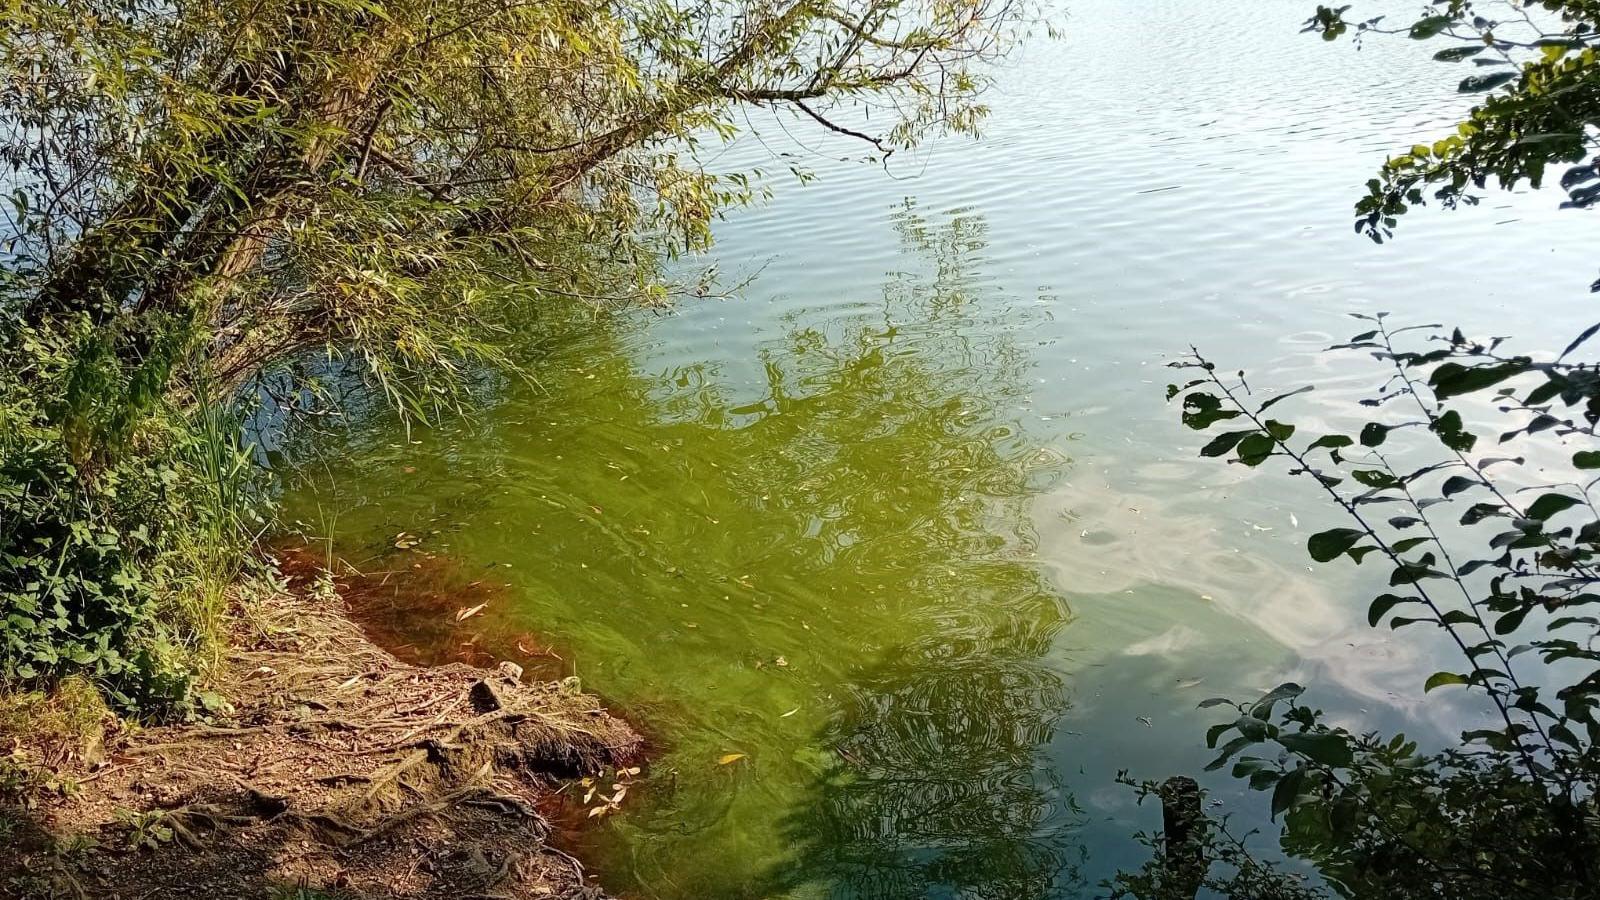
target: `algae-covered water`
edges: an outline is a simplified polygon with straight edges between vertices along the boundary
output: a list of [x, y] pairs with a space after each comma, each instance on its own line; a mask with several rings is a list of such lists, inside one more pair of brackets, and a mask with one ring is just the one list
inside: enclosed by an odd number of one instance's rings
[[[1546, 195], [1495, 196], [1478, 208], [1413, 213], [1397, 243], [1378, 248], [1351, 235], [1349, 208], [1385, 152], [1436, 131], [1459, 104], [1450, 75], [1403, 41], [1356, 50], [1298, 35], [1304, 2], [1106, 0], [1072, 5], [1063, 41], [1033, 41], [1002, 72], [985, 141], [942, 141], [881, 167], [839, 160], [860, 148], [763, 115], [714, 164], [741, 169], [786, 152], [821, 176], [812, 184], [777, 183], [773, 201], [720, 222], [715, 260], [725, 272], [756, 274], [739, 297], [608, 317], [556, 306], [532, 327], [537, 383], [492, 389], [471, 420], [423, 430], [371, 424], [287, 497], [286, 512], [348, 559], [372, 569], [438, 573], [486, 607], [458, 624], [456, 607], [368, 611], [392, 642], [424, 659], [478, 652], [512, 657], [543, 675], [572, 676], [649, 731], [659, 753], [616, 812], [597, 817], [577, 847], [608, 889], [637, 898], [1062, 898], [1094, 895], [1103, 878], [1143, 857], [1129, 836], [1160, 821], [1114, 781], [1117, 771], [1158, 778], [1203, 767], [1204, 697], [1249, 694], [1294, 677], [1334, 716], [1435, 738], [1473, 712], [1418, 700], [1431, 649], [1365, 627], [1360, 588], [1382, 573], [1309, 566], [1303, 539], [1332, 520], [1303, 485], [1202, 459], [1163, 398], [1167, 361], [1194, 343], [1265, 387], [1322, 381], [1300, 413], [1329, 428], [1366, 379], [1317, 351], [1352, 331], [1346, 312], [1379, 310], [1514, 335], [1535, 351], [1583, 327], [1595, 224]], [[1260, 822], [1265, 804], [1218, 772], [1204, 782], [1241, 823]]]

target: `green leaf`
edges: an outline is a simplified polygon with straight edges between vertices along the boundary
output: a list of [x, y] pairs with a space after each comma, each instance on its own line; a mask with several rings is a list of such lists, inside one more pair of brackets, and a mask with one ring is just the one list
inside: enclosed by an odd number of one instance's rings
[[1385, 615], [1395, 607], [1401, 604], [1419, 602], [1418, 598], [1408, 597], [1392, 594], [1383, 594], [1373, 599], [1369, 607], [1368, 614], [1369, 625], [1376, 627]]
[[[1414, 584], [1428, 578], [1438, 578], [1445, 577], [1443, 573], [1431, 568], [1425, 563], [1419, 563], [1403, 562], [1392, 572], [1389, 581], [1389, 586], [1396, 586]], [[1431, 555], [1425, 555], [1423, 559], [1428, 559]]]
[[1274, 396], [1263, 403], [1257, 410], [1258, 413], [1263, 412], [1272, 406], [1288, 398], [1314, 390], [1314, 385], [1306, 385], [1294, 390]]
[[1205, 767], [1205, 771], [1214, 771], [1224, 766], [1231, 757], [1240, 750], [1257, 742], [1257, 741], [1245, 735], [1232, 740], [1222, 747], [1217, 757]]
[[1206, 737], [1206, 747], [1215, 749], [1219, 738], [1228, 731], [1234, 729], [1234, 723], [1228, 722], [1213, 726], [1207, 730]]
[[1252, 706], [1252, 714], [1259, 718], [1264, 718], [1257, 712], [1264, 711], [1270, 711], [1275, 704], [1283, 700], [1295, 698], [1304, 692], [1304, 687], [1296, 683], [1290, 682], [1279, 685], [1267, 693]]
[[1241, 413], [1234, 409], [1224, 409], [1219, 398], [1203, 391], [1197, 391], [1184, 396], [1182, 420], [1185, 425], [1194, 430], [1203, 430], [1216, 422], [1238, 417]]
[[1204, 457], [1218, 457], [1227, 454], [1240, 440], [1249, 435], [1257, 433], [1253, 430], [1243, 430], [1239, 431], [1227, 432], [1214, 438], [1201, 449], [1200, 454]]
[[1297, 769], [1283, 776], [1277, 783], [1274, 789], [1271, 800], [1271, 815], [1274, 819], [1289, 810], [1298, 798], [1305, 779], [1305, 769]]
[[1478, 485], [1482, 483], [1477, 479], [1459, 475], [1448, 478], [1440, 489], [1443, 496], [1448, 497]]
[[1518, 78], [1518, 73], [1512, 72], [1496, 72], [1487, 74], [1469, 76], [1461, 81], [1457, 90], [1461, 93], [1472, 93], [1489, 91]]
[[1391, 427], [1378, 423], [1367, 423], [1360, 432], [1360, 440], [1362, 445], [1368, 447], [1377, 447], [1384, 442]]
[[1257, 432], [1250, 435], [1241, 441], [1238, 448], [1238, 460], [1248, 466], [1254, 467], [1259, 465], [1271, 456], [1276, 445], [1272, 439], [1266, 434]]
[[1414, 23], [1409, 31], [1409, 36], [1413, 39], [1421, 40], [1431, 38], [1439, 34], [1451, 25], [1452, 17], [1448, 15], [1434, 15], [1425, 17]]
[[1330, 562], [1346, 552], [1365, 536], [1365, 531], [1348, 528], [1335, 528], [1312, 535], [1308, 541], [1308, 552], [1316, 562]]
[[1573, 465], [1579, 469], [1600, 469], [1600, 451], [1578, 451], [1573, 455], [1572, 460]]
[[1369, 487], [1379, 489], [1393, 487], [1399, 483], [1395, 477], [1387, 472], [1379, 470], [1353, 470], [1350, 475], [1358, 482]]
[[1280, 734], [1277, 741], [1293, 752], [1299, 753], [1320, 764], [1337, 767], [1348, 766], [1353, 760], [1353, 752], [1344, 736], [1337, 733], [1324, 731], [1325, 732], [1305, 732]]
[[1444, 49], [1433, 55], [1434, 60], [1446, 62], [1459, 62], [1476, 55], [1486, 48], [1482, 45], [1468, 46]]
[[1515, 631], [1533, 608], [1530, 604], [1513, 610], [1500, 617], [1495, 623], [1494, 630], [1497, 635], [1506, 635]]
[[1538, 498], [1526, 511], [1527, 518], [1543, 521], [1560, 512], [1578, 504], [1578, 500], [1562, 494], [1554, 493], [1546, 493]]
[[1334, 434], [1320, 436], [1305, 449], [1307, 453], [1320, 448], [1338, 449], [1353, 445], [1354, 441], [1349, 436]]
[[1458, 412], [1451, 410], [1438, 417], [1429, 427], [1448, 448], [1461, 452], [1470, 451], [1475, 444], [1477, 437], [1464, 430], [1461, 416]]
[[1442, 400], [1450, 397], [1474, 392], [1492, 386], [1527, 370], [1529, 363], [1521, 359], [1502, 363], [1469, 367], [1453, 362], [1444, 363], [1435, 368], [1428, 379], [1438, 398]]
[[1433, 674], [1426, 681], [1424, 687], [1425, 694], [1439, 687], [1449, 685], [1470, 685], [1469, 679], [1465, 676], [1454, 673], [1441, 671]]

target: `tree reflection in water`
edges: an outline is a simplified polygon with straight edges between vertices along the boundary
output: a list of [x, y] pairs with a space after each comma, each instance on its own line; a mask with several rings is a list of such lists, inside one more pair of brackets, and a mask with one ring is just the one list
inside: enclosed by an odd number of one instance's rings
[[[1071, 835], [1079, 814], [1060, 773], [1043, 754], [1067, 705], [1064, 682], [1045, 659], [1069, 614], [1059, 596], [1029, 560], [1035, 544], [1027, 515], [1030, 497], [1061, 470], [1060, 460], [1029, 444], [1007, 417], [1026, 397], [1027, 359], [992, 318], [1010, 311], [985, 310], [976, 284], [985, 238], [981, 219], [960, 215], [934, 227], [907, 207], [896, 224], [911, 251], [936, 263], [933, 278], [902, 273], [886, 289], [886, 319], [907, 321], [872, 351], [896, 362], [862, 379], [866, 358], [828, 368], [832, 380], [855, 383], [848, 395], [859, 409], [862, 396], [899, 398], [898, 408], [920, 411], [898, 423], [891, 440], [905, 455], [902, 480], [855, 496], [853, 512], [868, 519], [899, 518], [897, 512], [918, 509], [921, 521], [884, 521], [873, 530], [877, 544], [846, 553], [836, 564], [872, 569], [890, 560], [905, 638], [850, 670], [833, 701], [839, 709], [813, 741], [819, 748], [807, 801], [796, 805], [784, 822], [794, 854], [771, 874], [771, 890], [865, 898], [964, 897], [1009, 900], [1045, 896], [1075, 881], [1079, 857]], [[928, 492], [923, 503], [907, 505], [880, 494]]]
[[[746, 357], [708, 363], [717, 335], [581, 317], [544, 325], [537, 391], [514, 388], [484, 405], [472, 428], [405, 439], [380, 435], [375, 454], [339, 464], [334, 476], [342, 533], [366, 535], [374, 552], [391, 554], [396, 531], [430, 535], [422, 551], [447, 553], [470, 578], [506, 582], [508, 600], [442, 632], [452, 642], [524, 629], [550, 636], [589, 686], [661, 736], [665, 751], [621, 813], [583, 836], [607, 887], [628, 897], [706, 900], [786, 895], [1030, 897], [1074, 876], [1074, 805], [1044, 753], [1068, 700], [1049, 653], [1069, 613], [1034, 561], [1033, 499], [1062, 474], [1066, 461], [1022, 432], [1032, 361], [1022, 349], [1035, 309], [993, 289], [984, 270], [985, 223], [964, 210], [928, 219], [908, 204], [893, 216], [905, 252], [876, 298], [818, 297], [821, 307], [795, 310]], [[647, 341], [662, 341], [681, 361], [653, 372]]]

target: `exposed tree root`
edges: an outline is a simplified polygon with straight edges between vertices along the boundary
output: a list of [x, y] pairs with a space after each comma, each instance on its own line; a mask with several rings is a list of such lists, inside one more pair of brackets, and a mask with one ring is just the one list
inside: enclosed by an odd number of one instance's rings
[[[266, 898], [276, 886], [301, 884], [334, 888], [356, 897], [549, 898], [597, 896], [573, 858], [544, 844], [551, 829], [539, 811], [556, 779], [597, 773], [627, 765], [640, 749], [640, 739], [588, 696], [521, 681], [515, 665], [489, 672], [460, 665], [420, 668], [401, 663], [367, 641], [342, 613], [285, 595], [251, 610], [263, 627], [243, 643], [223, 690], [237, 711], [225, 721], [128, 733], [111, 741], [100, 770], [80, 773], [86, 787], [75, 796], [52, 798], [33, 814], [53, 838], [0, 852], [0, 885], [9, 877], [34, 878], [42, 897]], [[148, 816], [138, 842], [130, 839], [131, 820]]]

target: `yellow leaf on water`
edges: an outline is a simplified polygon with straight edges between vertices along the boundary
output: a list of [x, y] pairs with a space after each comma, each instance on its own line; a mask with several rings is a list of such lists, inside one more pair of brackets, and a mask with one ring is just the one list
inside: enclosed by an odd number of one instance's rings
[[729, 753], [719, 758], [718, 765], [728, 765], [746, 757], [746, 753]]
[[800, 709], [800, 707], [796, 707], [780, 715], [780, 718], [786, 718], [795, 715]]

